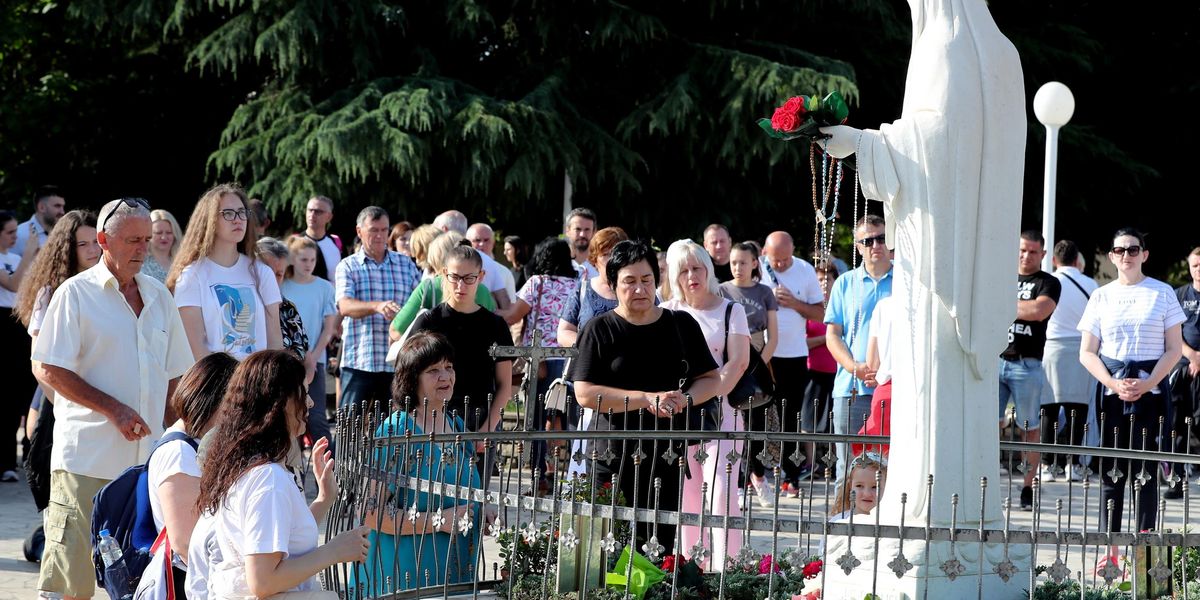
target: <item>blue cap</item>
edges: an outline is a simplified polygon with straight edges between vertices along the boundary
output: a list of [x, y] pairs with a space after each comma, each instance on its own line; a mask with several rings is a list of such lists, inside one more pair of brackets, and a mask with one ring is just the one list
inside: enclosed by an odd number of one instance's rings
[[103, 537], [111, 535], [108, 529], [104, 529], [100, 530], [99, 534], [102, 538]]

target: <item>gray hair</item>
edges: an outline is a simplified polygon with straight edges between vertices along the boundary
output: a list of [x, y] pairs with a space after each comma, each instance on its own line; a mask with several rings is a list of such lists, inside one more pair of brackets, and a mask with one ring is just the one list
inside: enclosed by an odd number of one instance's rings
[[361, 228], [370, 222], [383, 218], [388, 218], [388, 214], [386, 210], [377, 206], [368, 206], [360, 211], [356, 219], [356, 225]]
[[445, 231], [453, 231], [465, 236], [468, 228], [468, 219], [462, 212], [455, 210], [449, 210], [441, 214], [434, 220], [433, 225]]
[[707, 270], [706, 289], [711, 293], [717, 296], [721, 295], [720, 285], [715, 276], [713, 265], [707, 251], [690, 239], [683, 239], [672, 243], [667, 250], [668, 281], [672, 290], [672, 297], [684, 301], [685, 296], [678, 280], [689, 258], [694, 260]]
[[98, 223], [102, 223], [103, 230], [106, 235], [114, 235], [128, 218], [142, 218], [151, 221], [151, 212], [145, 200], [138, 198], [129, 200], [136, 202], [132, 206], [125, 198], [110, 201], [103, 206], [99, 214]]
[[265, 236], [256, 241], [256, 248], [257, 252], [260, 257], [271, 256], [277, 259], [284, 260], [288, 259], [290, 254], [286, 245], [278, 239], [269, 236]]

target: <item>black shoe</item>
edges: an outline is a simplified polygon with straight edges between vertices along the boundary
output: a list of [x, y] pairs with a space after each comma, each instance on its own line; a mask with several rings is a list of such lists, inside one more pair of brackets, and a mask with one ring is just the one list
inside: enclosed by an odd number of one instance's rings
[[29, 562], [40, 563], [44, 546], [44, 534], [42, 526], [37, 526], [24, 541], [23, 546], [23, 552], [25, 559]]
[[1020, 508], [1023, 510], [1032, 510], [1033, 506], [1033, 489], [1029, 486], [1023, 486], [1020, 497]]
[[1182, 499], [1184, 496], [1183, 486], [1182, 482], [1178, 482], [1173, 486], [1169, 487], [1161, 496], [1165, 499], [1169, 499], [1173, 500], [1178, 499]]

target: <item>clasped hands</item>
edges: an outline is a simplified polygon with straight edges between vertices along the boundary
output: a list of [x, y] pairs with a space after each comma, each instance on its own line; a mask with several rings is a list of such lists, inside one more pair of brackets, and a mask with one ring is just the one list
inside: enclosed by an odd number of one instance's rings
[[1122, 379], [1114, 379], [1112, 383], [1108, 387], [1114, 391], [1120, 400], [1127, 402], [1135, 402], [1154, 387], [1150, 385], [1148, 380], [1136, 378], [1126, 378]]
[[680, 390], [672, 390], [656, 393], [647, 393], [646, 398], [649, 404], [648, 409], [650, 412], [661, 418], [669, 418], [683, 410], [687, 405], [687, 396]]
[[876, 379], [877, 373], [877, 369], [871, 368], [869, 364], [865, 362], [856, 362], [853, 371], [853, 376], [857, 379], [861, 380], [865, 384], [870, 387], [877, 387], [878, 383]]

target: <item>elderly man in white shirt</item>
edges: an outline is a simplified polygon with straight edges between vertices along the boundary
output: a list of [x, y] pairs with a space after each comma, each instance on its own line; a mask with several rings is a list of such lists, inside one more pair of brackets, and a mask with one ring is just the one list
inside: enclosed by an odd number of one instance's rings
[[167, 401], [180, 377], [194, 361], [175, 302], [163, 283], [139, 272], [152, 234], [147, 201], [127, 198], [107, 203], [98, 217], [98, 241], [105, 252], [99, 264], [67, 280], [54, 293], [31, 357], [40, 380], [57, 392], [54, 446], [51, 456], [51, 502], [44, 515], [46, 540], [38, 585], [39, 597], [89, 598], [94, 594], [95, 576], [91, 558], [91, 501], [98, 490], [129, 466], [145, 462], [152, 447], [174, 415], [167, 415]]

